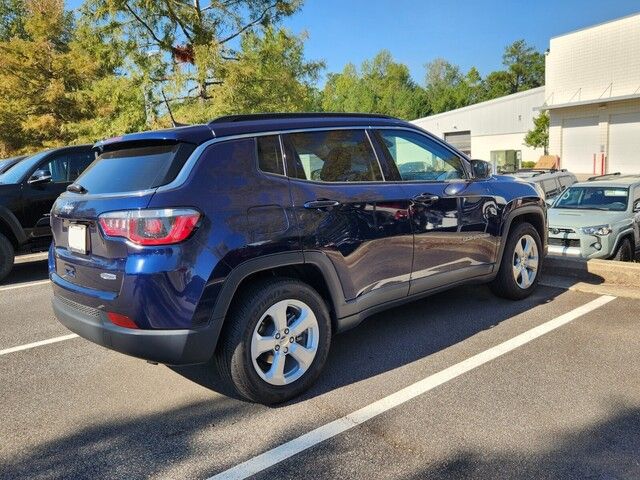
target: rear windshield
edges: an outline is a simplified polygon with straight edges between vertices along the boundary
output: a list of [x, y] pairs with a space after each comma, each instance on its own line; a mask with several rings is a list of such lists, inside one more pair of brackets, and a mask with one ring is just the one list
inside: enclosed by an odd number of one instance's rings
[[170, 145], [149, 146], [117, 150], [103, 153], [96, 160], [75, 182], [83, 187], [91, 194], [117, 193], [144, 190], [167, 184], [174, 180], [189, 155], [193, 150], [193, 146], [185, 144], [174, 144]]

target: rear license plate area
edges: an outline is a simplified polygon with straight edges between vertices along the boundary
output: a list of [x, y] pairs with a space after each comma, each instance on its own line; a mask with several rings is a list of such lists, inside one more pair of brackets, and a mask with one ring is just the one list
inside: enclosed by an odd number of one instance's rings
[[88, 248], [87, 229], [86, 225], [74, 224], [70, 224], [68, 228], [68, 247], [70, 251], [78, 253], [85, 254], [88, 252]]

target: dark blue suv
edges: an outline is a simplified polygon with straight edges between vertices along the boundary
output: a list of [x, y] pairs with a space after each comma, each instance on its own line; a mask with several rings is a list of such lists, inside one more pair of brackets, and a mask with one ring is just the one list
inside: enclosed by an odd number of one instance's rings
[[49, 258], [50, 277], [54, 286], [53, 306], [59, 320], [71, 330], [96, 343], [133, 356], [170, 365], [208, 363], [245, 399], [272, 404], [295, 396], [315, 382], [325, 362], [333, 334], [352, 327], [372, 313], [463, 283], [488, 281], [496, 294], [513, 299], [525, 298], [535, 288], [546, 247], [546, 212], [543, 194], [532, 185], [506, 177], [492, 176], [487, 163], [472, 159], [414, 125], [390, 117], [358, 114], [276, 114], [224, 117], [203, 125], [127, 135], [97, 143], [98, 158], [55, 203], [51, 217], [54, 239]]

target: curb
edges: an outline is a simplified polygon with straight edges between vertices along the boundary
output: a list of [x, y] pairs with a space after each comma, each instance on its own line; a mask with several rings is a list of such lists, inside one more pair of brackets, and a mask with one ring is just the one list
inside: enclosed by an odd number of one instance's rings
[[607, 260], [587, 260], [549, 255], [545, 258], [543, 266], [543, 274], [575, 278], [593, 284], [599, 284], [603, 283], [621, 285], [636, 287], [640, 287], [640, 263], [622, 262]]

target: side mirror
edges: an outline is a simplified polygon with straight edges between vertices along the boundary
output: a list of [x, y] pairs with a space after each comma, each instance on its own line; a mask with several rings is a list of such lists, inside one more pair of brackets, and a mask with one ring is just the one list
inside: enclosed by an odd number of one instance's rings
[[474, 159], [470, 161], [471, 166], [474, 178], [479, 179], [485, 179], [491, 177], [492, 173], [492, 168], [490, 163], [486, 161]]
[[51, 173], [49, 170], [39, 169], [34, 172], [28, 180], [27, 183], [32, 185], [35, 184], [40, 184], [49, 183], [51, 180]]

